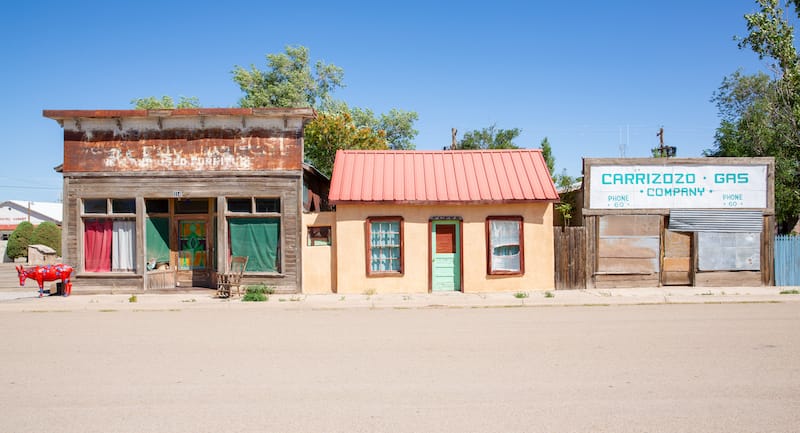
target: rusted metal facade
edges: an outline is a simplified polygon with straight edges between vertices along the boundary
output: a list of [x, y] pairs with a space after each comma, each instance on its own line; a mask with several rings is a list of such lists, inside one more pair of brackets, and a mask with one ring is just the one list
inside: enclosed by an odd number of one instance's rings
[[[75, 290], [171, 290], [186, 287], [214, 287], [216, 273], [226, 271], [232, 251], [231, 234], [232, 221], [243, 218], [248, 222], [272, 221], [278, 238], [270, 271], [245, 272], [245, 282], [264, 282], [282, 292], [300, 292], [302, 285], [301, 259], [299, 247], [304, 188], [303, 147], [303, 126], [315, 115], [312, 109], [180, 109], [176, 110], [44, 110], [44, 116], [56, 120], [64, 129], [64, 161], [60, 169], [64, 178], [63, 260], [76, 269]], [[106, 220], [115, 222], [113, 236], [117, 236], [117, 221], [126, 221], [134, 252], [123, 269], [95, 270], [88, 264], [91, 238], [87, 233], [89, 226]], [[168, 256], [158, 260], [148, 256], [153, 246], [148, 240], [155, 219], [161, 221], [161, 238], [169, 248]], [[186, 257], [190, 242], [201, 261]], [[193, 239], [184, 236], [189, 229]]]
[[613, 159], [585, 158], [583, 168], [584, 180], [583, 223], [587, 238], [585, 274], [587, 287], [652, 287], [670, 285], [723, 286], [774, 285], [773, 261], [774, 217], [774, 160], [770, 158], [638, 158]]

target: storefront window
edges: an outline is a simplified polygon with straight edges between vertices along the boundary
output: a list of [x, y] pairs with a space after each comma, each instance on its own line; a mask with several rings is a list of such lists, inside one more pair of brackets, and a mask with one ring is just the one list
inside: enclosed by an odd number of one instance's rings
[[[83, 249], [84, 263], [84, 272], [131, 272], [136, 270], [135, 255], [136, 242], [135, 199], [84, 199], [83, 204], [84, 216], [82, 220], [84, 229]], [[113, 211], [108, 213], [108, 208]]]
[[504, 274], [524, 274], [523, 226], [521, 217], [490, 217], [486, 220], [487, 228], [487, 271], [489, 275]]
[[[280, 198], [227, 198], [226, 203], [229, 238], [229, 250], [231, 256], [244, 256], [248, 257], [246, 272], [280, 273], [282, 268], [281, 245], [281, 227]], [[263, 203], [271, 203], [264, 207]]]

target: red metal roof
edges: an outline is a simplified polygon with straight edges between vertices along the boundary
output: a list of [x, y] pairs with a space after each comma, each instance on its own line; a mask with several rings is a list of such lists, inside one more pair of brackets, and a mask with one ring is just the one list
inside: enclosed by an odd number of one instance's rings
[[437, 151], [337, 151], [332, 177], [329, 199], [332, 203], [353, 202], [401, 202], [406, 203], [453, 202], [505, 202], [550, 201], [558, 200], [558, 196], [540, 149], [512, 149], [508, 150]]

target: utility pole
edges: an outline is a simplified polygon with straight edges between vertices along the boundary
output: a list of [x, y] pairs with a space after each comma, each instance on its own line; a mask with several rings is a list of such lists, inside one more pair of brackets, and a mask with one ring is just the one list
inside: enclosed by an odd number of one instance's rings
[[660, 137], [659, 138], [659, 147], [652, 149], [653, 156], [662, 158], [665, 157], [674, 157], [676, 154], [676, 150], [677, 150], [675, 146], [665, 146], [664, 141], [664, 129], [662, 126], [656, 136]]

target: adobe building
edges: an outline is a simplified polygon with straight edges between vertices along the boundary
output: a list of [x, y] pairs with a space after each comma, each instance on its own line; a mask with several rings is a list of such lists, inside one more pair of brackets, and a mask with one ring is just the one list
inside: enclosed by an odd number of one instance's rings
[[553, 206], [558, 196], [540, 150], [515, 149], [510, 150], [452, 151], [339, 151], [336, 156], [329, 198], [337, 206], [332, 223], [335, 238], [332, 291], [354, 294], [372, 293], [483, 292], [549, 290], [554, 289]]
[[315, 114], [311, 108], [285, 109], [216, 108], [212, 109], [141, 110], [45, 110], [43, 116], [56, 120], [64, 129], [63, 196], [63, 261], [76, 269], [74, 280], [75, 290], [119, 290], [136, 291], [190, 287], [215, 287], [217, 272], [227, 272], [230, 256], [249, 256], [243, 282], [271, 284], [280, 292], [300, 292], [302, 287], [301, 235], [303, 211], [321, 207], [326, 193], [319, 188], [327, 182], [318, 172], [303, 164], [303, 127]]
[[585, 158], [583, 162], [584, 185], [583, 220], [586, 232], [586, 279], [588, 287], [651, 287], [673, 285], [715, 286], [757, 286], [774, 284], [774, 158], [635, 158], [613, 159]]

